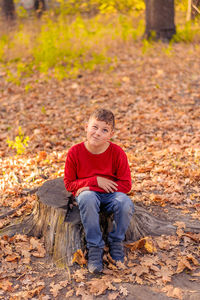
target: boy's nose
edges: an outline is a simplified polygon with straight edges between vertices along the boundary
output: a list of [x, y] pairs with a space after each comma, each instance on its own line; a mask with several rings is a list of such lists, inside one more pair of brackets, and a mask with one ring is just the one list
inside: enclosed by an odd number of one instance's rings
[[96, 132], [97, 135], [100, 135], [101, 134], [101, 130], [99, 128]]

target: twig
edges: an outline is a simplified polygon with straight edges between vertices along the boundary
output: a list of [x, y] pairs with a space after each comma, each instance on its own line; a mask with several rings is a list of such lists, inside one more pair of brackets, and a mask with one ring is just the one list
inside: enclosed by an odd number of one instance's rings
[[0, 219], [3, 219], [8, 216], [13, 214], [14, 213], [19, 209], [24, 206], [27, 202], [27, 200], [24, 201], [24, 202], [19, 205], [19, 206], [12, 210], [2, 215], [0, 215]]
[[15, 279], [18, 280], [22, 278], [22, 277], [26, 275], [26, 273], [24, 273], [22, 274]]

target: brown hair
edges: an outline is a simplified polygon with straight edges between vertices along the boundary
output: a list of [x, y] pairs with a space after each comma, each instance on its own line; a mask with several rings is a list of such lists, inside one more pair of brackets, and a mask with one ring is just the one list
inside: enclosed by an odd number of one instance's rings
[[99, 121], [104, 121], [106, 124], [111, 125], [112, 129], [114, 129], [115, 125], [115, 119], [114, 115], [110, 110], [104, 109], [99, 109], [95, 110], [91, 115], [90, 118], [94, 117], [95, 118]]

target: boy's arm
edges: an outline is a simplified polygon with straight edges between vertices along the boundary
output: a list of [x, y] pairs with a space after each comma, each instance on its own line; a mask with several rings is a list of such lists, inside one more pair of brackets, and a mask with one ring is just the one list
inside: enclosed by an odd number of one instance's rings
[[64, 176], [64, 183], [67, 190], [67, 191], [71, 192], [75, 195], [78, 190], [79, 189], [83, 187], [97, 186], [97, 180], [96, 176], [94, 176], [87, 178], [81, 179], [77, 179], [76, 174], [76, 163], [75, 159], [69, 150], [69, 153], [68, 153], [65, 165]]
[[119, 156], [118, 154], [117, 160], [117, 164], [116, 169], [117, 169], [116, 174], [118, 187], [117, 191], [119, 192], [128, 193], [131, 189], [132, 184], [131, 181], [131, 174], [129, 166], [127, 157], [123, 149]]

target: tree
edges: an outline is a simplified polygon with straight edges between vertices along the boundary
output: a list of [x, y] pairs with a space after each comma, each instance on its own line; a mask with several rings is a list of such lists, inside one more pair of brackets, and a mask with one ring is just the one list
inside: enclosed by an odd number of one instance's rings
[[46, 10], [46, 5], [45, 0], [34, 0], [34, 8], [39, 18], [41, 16], [43, 11]]
[[176, 30], [174, 20], [175, 13], [174, 6], [174, 0], [147, 0], [145, 1], [146, 5], [146, 28], [145, 35], [149, 38], [154, 38], [157, 40], [159, 39], [163, 41], [167, 41], [171, 40], [171, 39], [176, 32]]
[[15, 17], [15, 8], [14, 1], [12, 0], [3, 0], [2, 3], [2, 9], [3, 13], [8, 20], [13, 20]]

